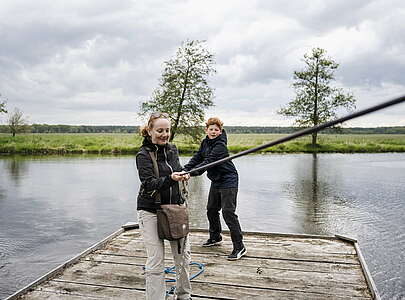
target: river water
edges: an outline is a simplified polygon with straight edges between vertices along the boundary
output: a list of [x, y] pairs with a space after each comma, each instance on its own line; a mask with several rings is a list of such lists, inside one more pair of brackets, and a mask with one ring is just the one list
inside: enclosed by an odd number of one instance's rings
[[[238, 198], [238, 214], [244, 231], [252, 231], [318, 234], [340, 234], [357, 239], [382, 299], [405, 299], [405, 154], [305, 154], [283, 155], [276, 154], [256, 155], [239, 158], [234, 161], [240, 175], [240, 186]], [[74, 156], [70, 157], [0, 157], [0, 300], [4, 298], [111, 233], [128, 221], [136, 221], [136, 196], [139, 184], [133, 157]], [[190, 202], [192, 227], [206, 228], [205, 207], [210, 181], [204, 176], [190, 179], [190, 187], [192, 198]], [[183, 163], [189, 158], [182, 158]]]

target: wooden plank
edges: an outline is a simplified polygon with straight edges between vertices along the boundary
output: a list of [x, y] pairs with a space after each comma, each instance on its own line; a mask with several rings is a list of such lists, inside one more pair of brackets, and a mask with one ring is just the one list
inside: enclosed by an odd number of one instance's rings
[[25, 300], [27, 299], [32, 300], [75, 300], [94, 299], [107, 299], [107, 298], [99, 296], [98, 297], [94, 297], [86, 295], [63, 294], [57, 292], [42, 290], [33, 290], [35, 291], [31, 291], [28, 295], [25, 295], [18, 299]]
[[[239, 285], [244, 287], [289, 290], [295, 290], [303, 292], [322, 293], [328, 293], [353, 297], [358, 297], [367, 296], [367, 286], [358, 282], [353, 283], [335, 275], [327, 274], [292, 271], [286, 271], [270, 272], [266, 270], [259, 274], [255, 268], [247, 268], [243, 266], [232, 265], [224, 270], [224, 266], [206, 266], [203, 276], [198, 276], [198, 282], [210, 282], [231, 285]], [[126, 265], [107, 264], [91, 261], [83, 261], [67, 270], [60, 278], [61, 280], [99, 284], [103, 282], [109, 282], [113, 285], [124, 287], [143, 287], [144, 281], [142, 266]], [[361, 281], [361, 277], [357, 280]]]
[[[255, 299], [260, 300], [264, 299], [281, 300], [323, 300], [327, 299], [334, 300], [339, 300], [348, 299], [348, 297], [327, 293], [319, 293], [300, 291], [269, 289], [249, 288], [232, 285], [219, 284], [210, 282], [208, 283], [192, 282], [193, 294], [201, 295], [203, 297], [211, 297], [219, 297], [213, 299], [223, 298], [235, 300], [246, 299]], [[362, 300], [370, 300], [370, 297], [351, 297], [351, 299]]]
[[[317, 251], [310, 251], [309, 249], [293, 250], [289, 251], [289, 249], [284, 247], [272, 247], [274, 248], [258, 246], [253, 248], [246, 244], [248, 251], [248, 257], [265, 258], [284, 259], [300, 261], [307, 261], [330, 262], [352, 264], [360, 264], [355, 254], [325, 253]], [[142, 242], [141, 244], [136, 240], [126, 240], [118, 239], [107, 245], [106, 250], [113, 253], [125, 255], [141, 255], [145, 250]], [[192, 254], [206, 254], [227, 256], [232, 250], [231, 244], [224, 244], [224, 245], [213, 247], [201, 247], [192, 245], [191, 250]], [[172, 252], [171, 251], [168, 243], [166, 243], [166, 251], [168, 255]]]
[[235, 285], [247, 287], [255, 287], [287, 290], [306, 291], [316, 293], [331, 293], [339, 295], [354, 296], [363, 296], [367, 295], [367, 288], [361, 276], [356, 276], [333, 274], [309, 272], [292, 271], [288, 270], [278, 270], [263, 268], [258, 272], [256, 268], [251, 268], [239, 265], [233, 265], [224, 269], [225, 266], [221, 265], [217, 266], [207, 266], [203, 276], [199, 276], [195, 281], [213, 282], [230, 285]]
[[[330, 236], [326, 235], [308, 234], [296, 233], [288, 233], [266, 232], [261, 232], [263, 231], [256, 232], [248, 231], [250, 232], [246, 232], [242, 233], [246, 236], [249, 235], [254, 236], [261, 237], [280, 238], [278, 237], [297, 238], [301, 238], [305, 239], [309, 238], [322, 239], [336, 240], [336, 236], [334, 235]], [[197, 228], [192, 228], [191, 231], [193, 233], [201, 233], [206, 235], [207, 236], [208, 231], [207, 229]], [[223, 230], [222, 233], [225, 234], [229, 234], [229, 230]]]
[[[29, 299], [27, 295], [20, 298], [22, 300], [73, 300], [96, 299], [108, 299], [131, 300], [144, 300], [145, 298], [144, 290], [129, 289], [124, 289], [105, 286], [81, 284], [75, 283], [51, 281], [42, 286], [29, 294]], [[193, 296], [193, 300], [200, 300], [207, 299], [195, 296]], [[173, 298], [175, 297], [168, 297], [168, 300]]]
[[[198, 257], [198, 262], [204, 264], [206, 268], [210, 268], [209, 272], [220, 276], [225, 272], [231, 271], [237, 274], [242, 273], [253, 274], [257, 273], [265, 276], [280, 277], [284, 278], [305, 276], [307, 281], [321, 280], [326, 281], [338, 281], [339, 283], [354, 284], [364, 285], [364, 280], [362, 272], [359, 268], [352, 268], [351, 272], [341, 272], [337, 271], [333, 272], [320, 272], [316, 267], [309, 265], [307, 270], [296, 270], [284, 267], [285, 268], [276, 268], [270, 264], [266, 265], [262, 264], [251, 265], [246, 259], [235, 262], [230, 262], [222, 260], [216, 260], [208, 257], [204, 260]], [[108, 256], [100, 254], [96, 254], [91, 257], [87, 258], [90, 261], [95, 261], [101, 263], [112, 264], [117, 263], [140, 267], [144, 266], [145, 258], [133, 258], [129, 264], [128, 257], [116, 256]], [[172, 266], [173, 264], [172, 260], [166, 260], [166, 266]], [[192, 274], [197, 272], [196, 268], [192, 265], [191, 272]], [[112, 258], [112, 260], [106, 260]]]
[[[324, 253], [329, 253], [356, 254], [355, 250], [352, 243], [338, 239], [333, 240], [329, 239], [301, 238], [297, 238], [285, 236], [278, 236], [274, 237], [262, 235], [260, 237], [249, 234], [245, 234], [244, 238], [244, 242], [249, 245], [255, 247], [262, 245], [266, 247], [275, 247], [277, 248], [282, 247], [291, 251], [295, 249], [299, 250], [306, 247], [310, 246], [312, 249], [321, 251]], [[207, 238], [207, 233], [199, 232], [191, 232], [190, 235], [192, 244], [199, 247]], [[138, 235], [128, 236], [122, 235], [116, 240], [125, 239], [138, 239], [142, 242], [140, 234]], [[224, 239], [223, 244], [227, 245], [231, 245], [231, 241], [228, 234], [224, 234]]]
[[[204, 264], [243, 264], [252, 267], [261, 268], [265, 267], [270, 269], [291, 270], [311, 272], [330, 273], [335, 273], [361, 276], [362, 272], [358, 265], [329, 263], [307, 262], [299, 262], [286, 260], [253, 258], [249, 257], [245, 257], [241, 260], [236, 262], [230, 262], [221, 256], [214, 256], [202, 254], [198, 255], [192, 253], [192, 260]], [[116, 263], [140, 265], [144, 265], [146, 260], [146, 256], [134, 256], [118, 255], [107, 252], [104, 250], [99, 250], [85, 259], [109, 263]], [[169, 258], [166, 259], [167, 265], [173, 264], [173, 260]]]
[[[345, 296], [331, 295], [302, 292], [296, 292], [280, 290], [270, 290], [256, 289], [233, 286], [226, 286], [210, 283], [196, 283], [192, 282], [192, 296], [193, 300], [204, 299], [216, 299], [233, 300], [248, 299], [301, 300], [307, 299], [316, 300], [322, 300], [326, 298], [339, 300], [348, 298]], [[55, 287], [48, 286], [40, 291], [36, 291], [32, 293], [35, 297], [25, 298], [20, 298], [23, 300], [38, 300], [42, 299], [47, 300], [61, 299], [65, 300], [81, 300], [87, 297], [87, 299], [116, 299], [125, 300], [129, 299], [134, 300], [144, 300], [144, 296], [143, 291], [139, 291], [133, 288], [129, 289], [113, 287], [67, 282], [57, 282], [52, 281], [49, 283]], [[69, 289], [75, 288], [76, 292], [61, 292], [64, 288]], [[356, 297], [355, 300], [368, 300], [371, 298]], [[228, 290], [225, 296], [223, 292], [224, 288]]]
[[368, 267], [360, 249], [357, 242], [355, 242], [354, 245], [355, 249], [357, 252], [361, 266], [362, 266], [362, 270], [366, 280], [369, 288], [372, 295], [373, 299], [378, 300], [380, 300], [380, 296], [377, 289], [375, 284], [368, 269]]
[[[264, 249], [275, 252], [280, 252], [281, 249], [283, 253], [310, 252], [320, 253], [328, 255], [336, 255], [340, 254], [349, 256], [352, 255], [356, 255], [356, 251], [351, 243], [337, 239], [333, 241], [328, 239], [322, 240], [311, 239], [305, 240], [301, 238], [296, 239], [283, 237], [283, 239], [278, 241], [270, 240], [267, 236], [260, 239], [251, 237], [253, 238], [245, 238], [245, 244], [251, 248], [262, 251]], [[126, 237], [123, 236], [116, 239], [111, 245], [118, 244], [116, 245], [122, 247], [126, 244], [129, 248], [134, 243], [142, 245], [140, 236]], [[190, 236], [192, 245], [197, 248], [205, 241], [206, 237], [200, 232], [198, 236], [193, 233]], [[229, 236], [225, 235], [224, 236], [223, 246], [217, 248], [231, 249], [232, 245]], [[307, 250], [309, 247], [310, 251]]]
[[[355, 255], [356, 253], [354, 250], [353, 246], [347, 250], [343, 249], [344, 245], [343, 241], [341, 245], [339, 242], [334, 244], [327, 244], [323, 245], [321, 244], [317, 245], [311, 244], [311, 240], [306, 243], [298, 240], [299, 241], [292, 241], [281, 243], [277, 243], [267, 242], [263, 241], [259, 243], [245, 241], [245, 244], [253, 248], [260, 248], [281, 249], [289, 251], [300, 251], [306, 248], [319, 252], [325, 253], [340, 254], [348, 254]], [[142, 244], [142, 241], [137, 239], [122, 239], [120, 238], [115, 240], [112, 244], [123, 245], [130, 245], [135, 243]], [[192, 237], [191, 240], [191, 244], [196, 247], [200, 247], [203, 241], [204, 240], [199, 241]], [[232, 247], [231, 240], [225, 239], [222, 243], [222, 247]]]

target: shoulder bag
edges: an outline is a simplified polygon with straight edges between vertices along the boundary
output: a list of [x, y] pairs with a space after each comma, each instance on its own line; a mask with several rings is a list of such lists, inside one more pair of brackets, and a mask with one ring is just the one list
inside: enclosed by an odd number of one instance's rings
[[[189, 221], [188, 212], [187, 208], [186, 203], [182, 205], [177, 204], [161, 204], [160, 193], [156, 192], [155, 203], [161, 207], [157, 211], [157, 225], [159, 238], [169, 240], [179, 240], [185, 237], [189, 232]], [[154, 172], [157, 177], [159, 177], [159, 173], [156, 154], [153, 152], [149, 152], [154, 168]], [[183, 200], [186, 200], [187, 192], [187, 188], [184, 182], [180, 182], [179, 187], [181, 195], [182, 193]]]

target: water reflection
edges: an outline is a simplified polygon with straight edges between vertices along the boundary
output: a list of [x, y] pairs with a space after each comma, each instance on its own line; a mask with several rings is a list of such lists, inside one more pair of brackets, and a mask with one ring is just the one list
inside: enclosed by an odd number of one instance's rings
[[318, 201], [318, 163], [317, 154], [313, 152], [312, 157], [312, 199], [313, 203], [317, 203]]
[[297, 206], [302, 206], [297, 211], [305, 216], [297, 219], [300, 223], [300, 225], [306, 232], [317, 233], [324, 231], [325, 230], [316, 228], [323, 222], [319, 222], [319, 216], [322, 210], [323, 195], [319, 193], [321, 189], [326, 191], [327, 189], [323, 189], [327, 184], [322, 181], [318, 181], [318, 158], [316, 153], [312, 154], [312, 158], [307, 171], [302, 174], [296, 179], [296, 183], [293, 183], [297, 195], [292, 197], [297, 200]]
[[[201, 228], [205, 229], [208, 228], [208, 223], [206, 215], [206, 206], [208, 197], [209, 181], [206, 177], [206, 173], [202, 174], [204, 175], [189, 178], [191, 179], [188, 181], [189, 197], [189, 202], [190, 224], [191, 228]], [[180, 157], [180, 161], [183, 166], [190, 160], [190, 157]]]
[[338, 185], [340, 180], [338, 172], [331, 172], [334, 164], [322, 164], [322, 158], [317, 154], [302, 156], [300, 160], [297, 160], [294, 167], [293, 176], [288, 182], [283, 185], [283, 189], [293, 201], [294, 219], [297, 227], [295, 231], [316, 234], [329, 234], [338, 233], [332, 216], [342, 208], [339, 206], [345, 206], [346, 202], [339, 193], [335, 192], [339, 189], [331, 184]]
[[299, 232], [315, 233], [319, 233], [319, 232], [314, 225], [315, 216], [318, 215], [320, 207], [320, 202], [322, 195], [318, 194], [322, 185], [322, 181], [318, 181], [318, 158], [316, 153], [311, 156], [304, 156], [294, 165], [295, 171], [291, 173], [294, 175], [292, 179], [284, 184], [282, 189], [287, 193], [292, 201], [293, 209], [294, 213], [293, 218], [295, 221], [297, 228], [300, 228]]
[[23, 159], [17, 156], [13, 156], [6, 159], [4, 159], [2, 165], [4, 166], [0, 169], [4, 169], [9, 175], [10, 179], [12, 179], [16, 184], [20, 183], [22, 178], [27, 174], [29, 170], [28, 171], [29, 164], [27, 164], [26, 160]]
[[193, 177], [189, 180], [189, 189], [190, 197], [189, 201], [190, 221], [190, 225], [194, 228], [204, 228], [204, 229], [208, 228], [208, 223], [206, 215], [206, 205], [208, 197], [207, 189], [206, 187], [204, 175], [203, 176]]

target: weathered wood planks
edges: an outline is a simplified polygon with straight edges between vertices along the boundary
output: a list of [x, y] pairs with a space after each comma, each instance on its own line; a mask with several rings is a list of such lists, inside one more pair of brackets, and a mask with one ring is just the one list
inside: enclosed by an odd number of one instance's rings
[[[207, 239], [207, 231], [195, 230], [190, 235], [192, 246], [192, 260], [204, 264], [205, 268], [204, 272], [192, 281], [193, 299], [346, 299], [373, 299], [372, 294], [366, 280], [353, 243], [338, 238], [309, 236], [245, 233], [245, 244], [248, 250], [247, 255], [240, 260], [231, 262], [225, 259], [232, 249], [229, 235], [225, 232], [223, 245], [205, 248], [200, 245]], [[144, 279], [143, 268], [146, 258], [141, 236], [137, 228], [122, 232], [107, 243], [103, 243], [100, 248], [90, 253], [86, 253], [79, 261], [61, 271], [60, 274], [37, 286], [29, 292], [11, 299], [35, 300], [40, 299], [65, 299], [69, 300], [84, 299], [144, 299]], [[172, 266], [172, 259], [169, 244], [166, 242], [166, 266]], [[191, 273], [196, 273], [199, 269], [195, 266], [191, 266]]]

